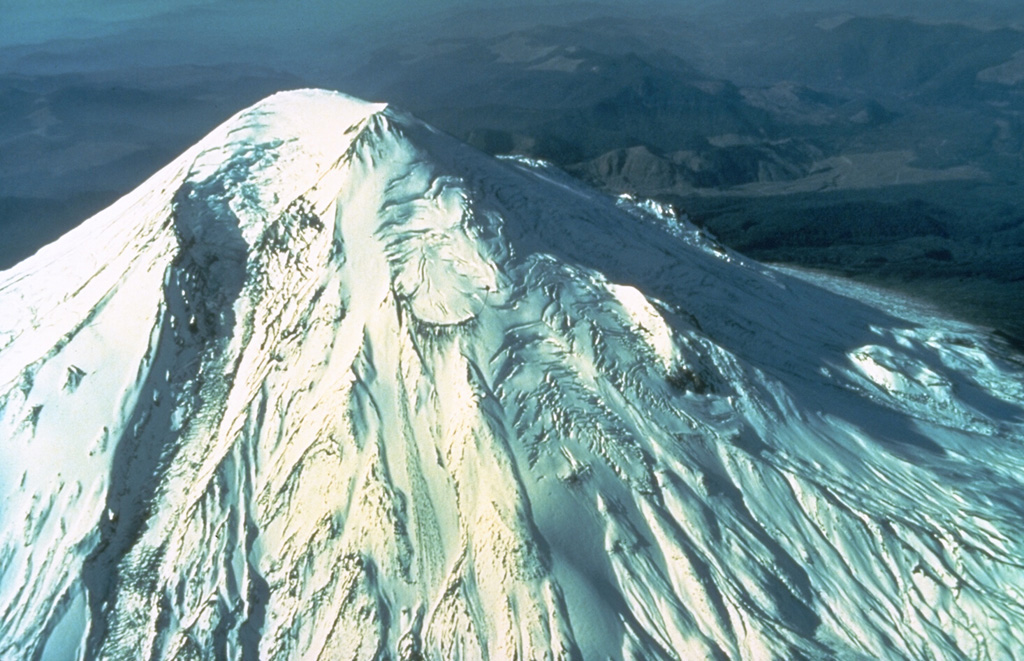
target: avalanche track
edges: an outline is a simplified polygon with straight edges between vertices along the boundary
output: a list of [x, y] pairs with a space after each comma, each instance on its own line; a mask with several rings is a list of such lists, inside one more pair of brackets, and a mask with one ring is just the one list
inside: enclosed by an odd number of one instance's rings
[[25, 660], [110, 659], [1007, 659], [1024, 657], [1024, 369], [978, 330], [946, 321], [908, 319], [749, 261], [656, 207], [609, 199], [540, 164], [490, 158], [397, 111], [333, 93], [306, 90], [276, 95], [237, 115], [126, 197], [0, 278], [0, 658]]

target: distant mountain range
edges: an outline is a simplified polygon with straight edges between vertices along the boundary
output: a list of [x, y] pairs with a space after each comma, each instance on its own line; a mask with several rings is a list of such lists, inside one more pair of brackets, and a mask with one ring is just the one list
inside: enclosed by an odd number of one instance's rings
[[[804, 2], [804, 11], [772, 12], [737, 2], [691, 8], [617, 8], [595, 5], [537, 7], [534, 18], [499, 7], [429, 16], [330, 41], [326, 27], [288, 59], [264, 55], [249, 43], [244, 66], [228, 59], [210, 42], [196, 47], [210, 65], [163, 62], [173, 43], [157, 26], [137, 26], [114, 41], [93, 40], [0, 50], [0, 63], [11, 73], [0, 76], [0, 220], [6, 239], [0, 267], [9, 266], [111, 202], [186, 147], [230, 112], [276, 90], [313, 84], [392, 101], [488, 153], [545, 159], [611, 194], [627, 192], [672, 203], [726, 243], [761, 259], [824, 269], [911, 292], [1021, 342], [1024, 334], [1024, 201], [1022, 191], [1024, 36], [1009, 6], [954, 2], [945, 7], [833, 8]], [[196, 17], [207, 33], [225, 17], [209, 12]], [[115, 57], [132, 53], [146, 66], [134, 69]], [[188, 15], [176, 15], [168, 23], [188, 27]], [[881, 218], [892, 218], [883, 232], [876, 231]], [[285, 47], [275, 41], [261, 51]]]

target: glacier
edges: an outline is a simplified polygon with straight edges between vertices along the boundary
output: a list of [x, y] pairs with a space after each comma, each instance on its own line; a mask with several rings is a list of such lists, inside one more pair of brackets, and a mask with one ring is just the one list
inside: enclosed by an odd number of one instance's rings
[[238, 114], [120, 201], [0, 277], [0, 658], [51, 661], [66, 659], [1024, 659], [1024, 363], [981, 330], [945, 319], [901, 314], [885, 301], [828, 288], [746, 259], [658, 205], [611, 199], [538, 162], [493, 159], [393, 108], [315, 89], [279, 93]]

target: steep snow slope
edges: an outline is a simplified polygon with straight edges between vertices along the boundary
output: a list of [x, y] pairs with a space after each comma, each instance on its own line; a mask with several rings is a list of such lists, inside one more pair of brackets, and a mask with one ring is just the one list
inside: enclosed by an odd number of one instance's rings
[[494, 161], [394, 110], [323, 91], [279, 94], [236, 116], [132, 194], [0, 278], [0, 657], [5, 659], [130, 658], [489, 659], [578, 658], [1024, 658], [1024, 390], [1021, 365], [998, 356], [978, 332], [949, 324], [912, 322], [749, 262], [658, 209], [606, 199], [540, 164]]

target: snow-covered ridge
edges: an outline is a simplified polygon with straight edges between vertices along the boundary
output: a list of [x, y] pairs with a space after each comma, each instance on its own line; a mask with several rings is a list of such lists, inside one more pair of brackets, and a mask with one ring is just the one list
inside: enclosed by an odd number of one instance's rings
[[656, 207], [612, 201], [542, 166], [490, 159], [392, 108], [308, 89], [276, 95], [237, 115], [120, 202], [0, 278], [0, 658], [323, 658], [1015, 658], [1024, 655], [1024, 484], [1024, 390], [1021, 366], [993, 350], [981, 333], [942, 322], [916, 324], [742, 259]]

